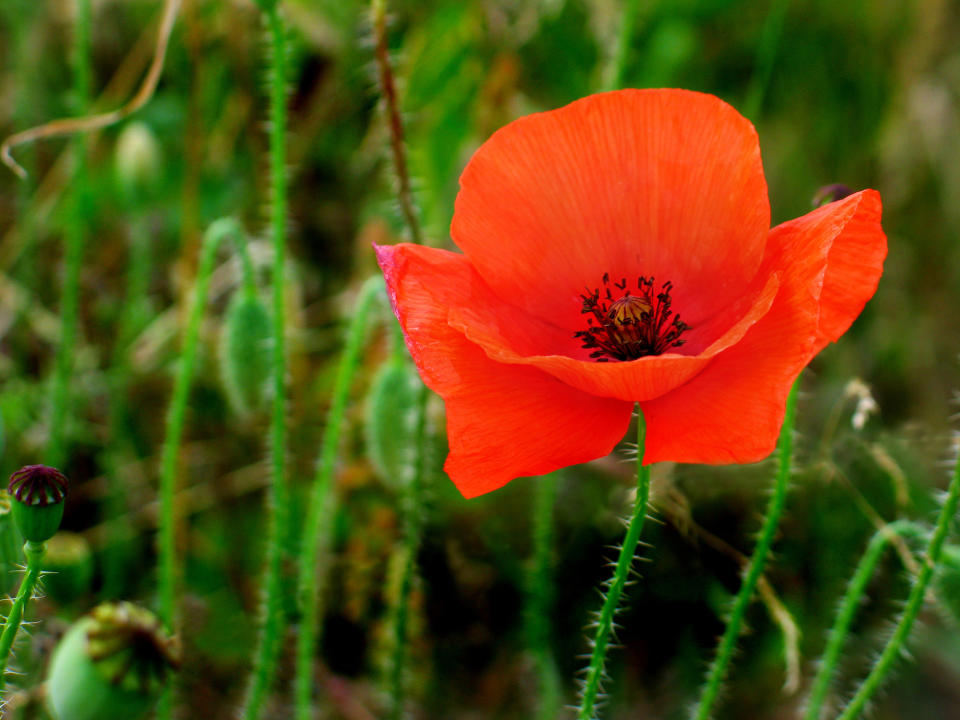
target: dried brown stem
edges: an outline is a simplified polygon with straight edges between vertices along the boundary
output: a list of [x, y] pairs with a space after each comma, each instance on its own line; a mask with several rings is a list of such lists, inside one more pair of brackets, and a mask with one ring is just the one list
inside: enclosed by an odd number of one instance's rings
[[23, 167], [13, 158], [11, 152], [14, 147], [43, 139], [100, 129], [116, 123], [131, 115], [145, 105], [154, 94], [164, 65], [167, 48], [181, 0], [165, 0], [154, 56], [143, 82], [135, 96], [120, 108], [106, 113], [75, 118], [65, 118], [54, 120], [7, 137], [0, 146], [0, 160], [22, 179], [26, 179], [27, 174]]

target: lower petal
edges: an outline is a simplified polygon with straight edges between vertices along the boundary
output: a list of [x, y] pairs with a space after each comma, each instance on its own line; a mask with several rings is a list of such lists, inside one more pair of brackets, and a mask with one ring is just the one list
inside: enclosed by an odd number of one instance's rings
[[475, 288], [473, 274], [464, 256], [412, 246], [377, 247], [377, 253], [395, 310], [417, 367], [425, 383], [446, 401], [447, 427], [450, 452], [445, 468], [453, 481], [467, 498], [495, 490], [518, 476], [538, 475], [607, 455], [627, 431], [633, 403], [590, 395], [567, 385], [534, 368], [497, 362], [446, 321], [450, 307], [461, 305], [466, 297], [483, 298], [482, 289]]

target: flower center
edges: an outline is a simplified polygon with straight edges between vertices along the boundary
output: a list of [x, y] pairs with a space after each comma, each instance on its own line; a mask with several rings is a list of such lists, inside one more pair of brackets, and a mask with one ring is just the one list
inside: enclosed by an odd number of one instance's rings
[[[583, 349], [591, 350], [590, 357], [600, 362], [633, 360], [644, 356], [659, 355], [686, 342], [679, 337], [691, 327], [670, 309], [672, 282], [662, 283], [659, 293], [654, 293], [654, 277], [638, 277], [636, 294], [627, 287], [626, 279], [611, 284], [608, 272], [602, 277], [603, 287], [581, 294], [583, 314], [587, 315], [587, 329], [573, 333], [574, 337], [581, 340]], [[615, 292], [621, 296], [615, 299]]]

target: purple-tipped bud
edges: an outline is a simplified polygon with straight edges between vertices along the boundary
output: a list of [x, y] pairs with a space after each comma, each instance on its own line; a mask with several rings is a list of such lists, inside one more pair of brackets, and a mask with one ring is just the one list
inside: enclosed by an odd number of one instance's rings
[[842, 199], [854, 193], [848, 186], [839, 183], [835, 183], [819, 188], [812, 201], [813, 208], [817, 208], [829, 203]]
[[13, 505], [13, 517], [24, 539], [37, 543], [44, 543], [58, 530], [63, 513], [63, 503], [68, 491], [69, 483], [66, 477], [57, 469], [42, 465], [32, 465], [24, 467], [12, 474], [8, 486], [8, 493], [16, 501]]

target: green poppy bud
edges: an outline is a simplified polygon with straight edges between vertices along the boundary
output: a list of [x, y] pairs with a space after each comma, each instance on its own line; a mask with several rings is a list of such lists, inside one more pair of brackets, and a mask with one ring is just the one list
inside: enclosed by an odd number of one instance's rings
[[219, 351], [221, 378], [229, 400], [235, 411], [243, 415], [260, 408], [265, 400], [267, 384], [271, 369], [271, 353], [272, 323], [266, 307], [255, 294], [239, 291], [232, 300], [226, 314]]
[[48, 707], [56, 720], [136, 720], [148, 712], [168, 679], [169, 671], [178, 665], [177, 650], [174, 640], [164, 631], [158, 618], [150, 612], [131, 603], [104, 603], [74, 624], [60, 641], [51, 658], [46, 684]]
[[89, 543], [82, 535], [67, 531], [58, 531], [46, 544], [43, 585], [47, 595], [61, 604], [67, 604], [90, 592], [93, 577], [94, 565], [92, 552]]
[[115, 171], [121, 188], [129, 197], [135, 197], [139, 193], [148, 191], [156, 185], [160, 177], [161, 167], [161, 154], [157, 140], [149, 128], [143, 122], [132, 122], [126, 126], [117, 139], [115, 162]]
[[415, 427], [419, 381], [415, 372], [408, 362], [387, 362], [377, 373], [373, 381], [368, 395], [365, 427], [366, 435], [366, 447], [370, 461], [379, 477], [387, 484], [397, 488], [405, 476], [405, 470], [413, 460], [409, 449], [414, 445]]
[[64, 502], [69, 486], [67, 478], [57, 469], [42, 465], [24, 466], [10, 477], [8, 492], [15, 501], [12, 506], [13, 517], [17, 527], [25, 540], [40, 544], [44, 543], [58, 531], [63, 514]]

